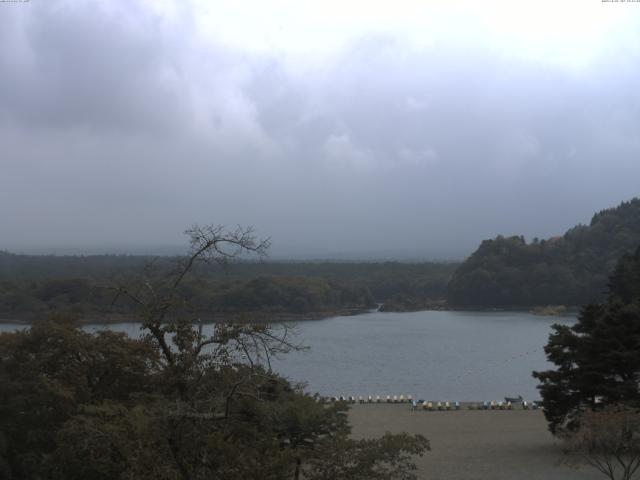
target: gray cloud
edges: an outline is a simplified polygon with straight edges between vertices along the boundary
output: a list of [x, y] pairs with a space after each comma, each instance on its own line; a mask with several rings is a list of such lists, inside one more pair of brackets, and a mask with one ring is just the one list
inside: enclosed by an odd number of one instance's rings
[[[60, 129], [77, 128], [100, 131], [112, 130], [126, 132], [135, 129], [175, 128], [188, 113], [185, 109], [179, 73], [171, 58], [175, 52], [163, 50], [163, 29], [155, 21], [136, 9], [130, 9], [128, 21], [122, 21], [122, 17], [113, 12], [109, 13], [99, 3], [89, 2], [71, 7], [54, 2], [28, 7], [28, 12], [21, 12], [9, 40], [5, 40], [2, 55], [3, 70], [9, 73], [0, 98], [3, 114], [32, 128], [45, 127]], [[161, 115], [163, 108], [172, 115]]]
[[638, 194], [640, 100], [636, 86], [640, 66], [637, 53], [623, 49], [608, 51], [586, 67], [576, 68], [501, 55], [484, 46], [460, 41], [419, 48], [394, 35], [365, 35], [319, 62], [276, 53], [253, 53], [204, 40], [196, 32], [193, 14], [186, 6], [174, 19], [156, 16], [140, 2], [32, 2], [25, 8], [0, 9], [0, 70], [4, 72], [0, 100], [0, 218], [3, 246], [12, 249], [53, 246], [161, 245], [182, 243], [180, 232], [193, 221], [252, 224], [263, 234], [273, 236], [276, 255], [386, 252], [400, 256], [460, 257], [470, 252], [481, 239], [501, 233], [546, 236], [560, 233], [598, 210]]

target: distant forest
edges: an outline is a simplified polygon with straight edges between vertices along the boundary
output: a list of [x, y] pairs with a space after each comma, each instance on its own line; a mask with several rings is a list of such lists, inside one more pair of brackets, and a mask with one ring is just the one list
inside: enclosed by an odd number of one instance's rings
[[[334, 314], [358, 313], [382, 304], [382, 311], [404, 311], [439, 308], [525, 308], [548, 305], [576, 306], [603, 300], [607, 287], [607, 278], [622, 255], [635, 251], [640, 244], [640, 198], [594, 214], [589, 225], [577, 225], [562, 236], [528, 242], [521, 236], [503, 237], [483, 241], [477, 250], [463, 263], [336, 262], [235, 262], [225, 267], [204, 264], [195, 269], [193, 278], [181, 286], [180, 295], [207, 320], [214, 320], [217, 315], [261, 314], [273, 318], [316, 318]], [[0, 319], [31, 321], [56, 313], [72, 313], [86, 320], [132, 320], [133, 305], [115, 297], [110, 287], [168, 274], [180, 259], [176, 257], [161, 257], [114, 255], [79, 256], [29, 256], [0, 252]]]
[[554, 237], [544, 240], [535, 239], [528, 244], [523, 237], [498, 237], [492, 240], [483, 241], [479, 247], [456, 271], [448, 286], [447, 302], [450, 307], [476, 308], [499, 307], [527, 307], [539, 305], [561, 305], [574, 306], [601, 301], [605, 298], [607, 287], [607, 278], [623, 255], [635, 251], [640, 244], [640, 199], [635, 198], [614, 208], [604, 210], [594, 215], [589, 225], [578, 225], [559, 237]]
[[[301, 263], [276, 262], [237, 262], [224, 267], [216, 265], [199, 265], [193, 277], [181, 287], [181, 295], [207, 319], [215, 319], [216, 314], [256, 313], [287, 317], [316, 317], [334, 314], [355, 313], [375, 307], [377, 303], [387, 303], [397, 309], [419, 309], [443, 301], [446, 295], [446, 286], [458, 264], [452, 263], [403, 263], [395, 262], [373, 263], [313, 262]], [[111, 286], [138, 281], [146, 276], [165, 276], [176, 264], [179, 258], [114, 255], [84, 256], [29, 256], [0, 252], [0, 318], [30, 321], [43, 318], [52, 313], [69, 312], [87, 320], [102, 320], [107, 316], [115, 320], [128, 318], [134, 310], [132, 305], [122, 299], [116, 299]]]

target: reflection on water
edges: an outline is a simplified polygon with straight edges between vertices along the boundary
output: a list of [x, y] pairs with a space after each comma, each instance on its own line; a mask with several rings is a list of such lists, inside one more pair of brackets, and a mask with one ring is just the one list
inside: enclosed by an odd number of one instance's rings
[[[411, 394], [418, 397], [436, 400], [488, 400], [521, 394], [526, 399], [539, 399], [531, 371], [549, 368], [543, 351], [552, 323], [572, 324], [575, 317], [540, 317], [518, 312], [463, 312], [427, 311], [406, 313], [375, 313], [298, 323], [296, 341], [310, 347], [308, 351], [291, 353], [273, 361], [274, 369], [294, 381], [308, 381], [308, 391], [329, 395], [364, 395]], [[108, 328], [136, 336], [140, 334], [139, 324], [125, 323], [107, 326], [91, 324], [85, 328], [90, 331]], [[11, 331], [25, 326], [13, 324], [0, 325], [0, 331]]]

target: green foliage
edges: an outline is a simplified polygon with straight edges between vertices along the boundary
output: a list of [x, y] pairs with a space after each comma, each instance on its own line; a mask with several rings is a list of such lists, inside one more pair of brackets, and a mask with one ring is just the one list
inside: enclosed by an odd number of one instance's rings
[[239, 311], [283, 312], [290, 311], [297, 313], [316, 312], [346, 308], [371, 308], [375, 303], [368, 289], [362, 286], [348, 285], [320, 278], [262, 276], [246, 282], [220, 285], [208, 306], [210, 311], [234, 312]]
[[128, 402], [133, 396], [153, 391], [154, 374], [158, 367], [158, 356], [148, 342], [130, 340], [124, 335], [106, 331], [91, 335], [78, 330], [68, 323], [45, 323], [17, 333], [0, 335], [0, 421], [3, 436], [10, 440], [7, 447], [7, 457], [16, 478], [37, 478], [36, 472], [47, 471], [46, 459], [55, 449], [55, 437], [59, 429], [77, 412], [81, 405], [107, 401]]
[[638, 387], [640, 376], [640, 247], [635, 254], [623, 256], [611, 277], [609, 297], [605, 303], [588, 305], [582, 309], [576, 324], [572, 326], [555, 325], [545, 350], [548, 359], [556, 365], [556, 369], [542, 372], [534, 372], [534, 377], [541, 381], [539, 387], [543, 400], [545, 414], [551, 431], [555, 433], [564, 428], [571, 430], [579, 426], [582, 413], [585, 409], [597, 409], [608, 404], [640, 407], [640, 393]]
[[479, 247], [458, 269], [449, 283], [447, 298], [449, 304], [461, 307], [528, 307], [538, 305], [578, 305], [602, 300], [605, 294], [607, 277], [613, 270], [617, 261], [625, 252], [632, 251], [640, 244], [640, 199], [636, 198], [615, 208], [601, 211], [594, 216], [589, 226], [578, 225], [560, 236], [527, 244], [523, 237], [508, 237], [498, 236], [495, 240], [484, 240]]
[[[387, 303], [387, 309], [403, 310], [405, 304], [411, 305], [411, 309], [425, 308], [445, 298], [445, 288], [456, 265], [431, 263], [409, 264], [392, 262], [382, 263], [276, 263], [236, 262], [231, 270], [207, 265], [195, 265], [197, 276], [191, 277], [181, 283], [180, 294], [205, 318], [220, 314], [235, 314], [239, 312], [303, 315], [365, 310], [374, 307], [376, 302]], [[130, 318], [136, 310], [135, 303], [123, 297], [115, 304], [113, 292], [106, 287], [116, 282], [125, 282], [136, 275], [135, 269], [145, 267], [151, 276], [169, 273], [175, 269], [180, 258], [158, 258], [123, 256], [58, 257], [51, 256], [35, 257], [0, 253], [0, 319], [37, 321], [52, 313], [69, 313], [80, 316], [85, 320], [99, 320], [107, 315], [113, 318]]]
[[[197, 361], [185, 354], [173, 365], [161, 361], [161, 351], [150, 347], [149, 340], [134, 340], [109, 332], [88, 335], [69, 323], [44, 322], [27, 331], [0, 335], [0, 437], [10, 439], [1, 452], [0, 470], [4, 466], [13, 479], [103, 479], [124, 478], [147, 479], [204, 478], [244, 479], [249, 478], [281, 479], [294, 477], [297, 467], [308, 478], [409, 478], [414, 468], [410, 455], [422, 453], [427, 445], [423, 437], [387, 436], [377, 440], [350, 440], [345, 403], [326, 405], [294, 388], [274, 373], [255, 366], [228, 363], [216, 354], [207, 354]], [[242, 336], [236, 328], [220, 345], [236, 342]], [[331, 477], [329, 472], [345, 472], [340, 477]]]
[[[377, 440], [350, 440], [346, 403], [324, 405], [270, 370], [269, 356], [296, 348], [283, 332], [265, 324], [237, 323], [216, 323], [210, 336], [203, 333], [196, 308], [192, 308], [186, 280], [197, 260], [225, 261], [241, 251], [262, 253], [265, 244], [255, 241], [249, 230], [226, 231], [220, 227], [193, 227], [190, 231], [192, 250], [169, 275], [152, 276], [148, 274], [137, 282], [118, 285], [112, 289], [135, 306], [145, 336], [139, 340], [106, 331], [88, 335], [61, 316], [49, 322], [36, 322], [30, 330], [0, 334], [0, 473], [12, 480], [134, 479], [138, 480], [223, 478], [227, 480], [303, 478], [347, 478], [415, 478], [412, 455], [421, 455], [429, 445], [422, 436], [389, 435]], [[298, 283], [259, 281], [252, 287], [261, 299], [272, 295], [300, 295]], [[326, 281], [307, 284], [323, 302], [333, 291]], [[47, 289], [47, 295], [58, 296], [57, 288]]]

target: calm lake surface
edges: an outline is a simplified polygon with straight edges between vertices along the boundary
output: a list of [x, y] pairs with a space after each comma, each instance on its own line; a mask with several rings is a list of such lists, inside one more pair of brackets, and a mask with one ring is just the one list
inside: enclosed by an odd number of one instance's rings
[[[294, 381], [308, 381], [307, 390], [325, 395], [347, 396], [401, 394], [433, 400], [499, 400], [506, 395], [513, 396], [520, 394], [526, 399], [539, 399], [531, 371], [549, 368], [543, 349], [553, 323], [573, 324], [576, 317], [543, 317], [517, 312], [473, 312], [425, 311], [406, 313], [391, 313], [373, 312], [367, 314], [296, 323], [296, 341], [310, 347], [307, 351], [287, 354], [273, 361], [274, 370]], [[108, 328], [137, 336], [140, 332], [138, 324], [124, 323], [112, 325], [88, 325], [88, 331]], [[0, 324], [0, 331], [11, 331], [25, 326]]]
[[525, 399], [539, 399], [536, 382], [531, 375], [532, 370], [543, 370], [550, 367], [543, 350], [553, 323], [574, 324], [575, 317], [539, 317], [528, 313], [425, 311], [406, 313], [386, 313], [378, 312], [350, 317], [338, 317], [299, 325], [301, 339], [312, 348], [307, 352], [293, 353], [275, 363], [274, 368], [293, 380], [308, 380], [308, 390], [326, 395], [364, 395], [411, 394], [420, 398], [435, 400], [488, 400], [521, 394]]

